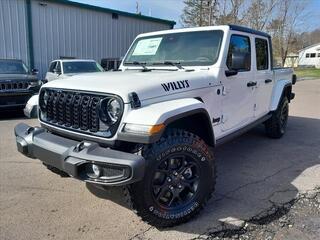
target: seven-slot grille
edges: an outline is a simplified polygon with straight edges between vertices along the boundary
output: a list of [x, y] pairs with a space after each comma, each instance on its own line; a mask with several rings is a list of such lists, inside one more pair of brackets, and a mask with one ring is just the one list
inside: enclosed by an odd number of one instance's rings
[[16, 90], [20, 90], [27, 89], [29, 87], [29, 83], [25, 81], [11, 81], [9, 82], [4, 82], [0, 83], [0, 91], [5, 91]]
[[[40, 106], [44, 107], [46, 111], [46, 118], [41, 120], [58, 126], [76, 129], [83, 131], [98, 132], [99, 130], [99, 108], [100, 100], [107, 97], [104, 96], [79, 92], [74, 92], [61, 90], [49, 89], [44, 89], [40, 95]], [[46, 98], [46, 103], [45, 105], [44, 98]]]

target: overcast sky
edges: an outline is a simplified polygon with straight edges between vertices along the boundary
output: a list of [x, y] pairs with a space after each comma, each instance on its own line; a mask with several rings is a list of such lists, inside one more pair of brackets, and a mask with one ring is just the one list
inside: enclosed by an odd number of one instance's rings
[[[176, 28], [181, 27], [180, 20], [180, 16], [184, 7], [183, 0], [138, 0], [140, 8], [141, 14], [145, 15], [165, 19], [172, 20], [176, 21]], [[72, 1], [84, 3], [92, 5], [104, 7], [123, 11], [135, 13], [136, 11], [136, 4], [137, 0], [72, 0]], [[308, 16], [304, 18], [306, 21], [299, 24], [301, 29], [305, 31], [314, 29], [319, 28], [320, 16], [320, 0], [310, 0], [306, 10]], [[295, 0], [300, 1], [302, 0]]]

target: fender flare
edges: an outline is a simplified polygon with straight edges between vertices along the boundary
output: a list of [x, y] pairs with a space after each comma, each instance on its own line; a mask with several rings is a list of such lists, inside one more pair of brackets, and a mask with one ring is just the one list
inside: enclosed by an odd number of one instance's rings
[[[211, 123], [210, 116], [205, 107], [205, 104], [197, 99], [191, 98], [186, 98], [182, 99], [178, 99], [153, 104], [137, 109], [132, 109], [124, 118], [123, 123], [126, 124], [127, 123], [141, 125], [153, 125], [164, 124], [166, 128], [172, 123], [180, 119], [197, 114], [203, 114], [206, 118], [209, 123], [211, 133], [213, 140], [213, 146], [214, 144], [214, 135], [213, 128]], [[142, 143], [152, 143], [158, 141], [161, 137], [165, 129], [158, 134], [150, 136], [143, 136], [135, 134], [119, 132], [118, 135], [118, 139], [124, 141]], [[123, 127], [122, 125], [120, 132]]]
[[[272, 98], [271, 102], [270, 111], [275, 111], [278, 107], [278, 105], [284, 92], [288, 87], [291, 89], [292, 85], [292, 81], [288, 80], [278, 80], [276, 84], [273, 89]], [[291, 94], [291, 90], [290, 89], [290, 94]], [[290, 102], [290, 99], [289, 100]]]

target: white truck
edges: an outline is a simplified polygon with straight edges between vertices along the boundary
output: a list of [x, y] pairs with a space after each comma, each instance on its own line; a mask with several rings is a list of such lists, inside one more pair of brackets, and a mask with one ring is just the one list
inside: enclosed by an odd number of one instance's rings
[[[46, 83], [53, 80], [63, 79], [78, 74], [90, 73], [95, 72], [104, 72], [104, 70], [99, 63], [94, 60], [86, 59], [58, 59], [50, 62], [48, 71], [46, 74], [45, 78], [41, 83]], [[38, 94], [32, 96], [27, 102], [24, 109], [24, 115], [30, 118], [36, 118], [38, 111]]]
[[41, 127], [32, 127], [22, 123], [15, 126], [15, 133], [18, 150], [26, 156], [39, 159], [50, 169], [57, 173], [64, 174], [101, 187], [120, 186], [126, 188], [126, 196], [140, 217], [151, 224], [160, 227], [168, 227], [187, 221], [202, 209], [214, 191], [216, 175], [214, 155], [215, 147], [259, 124], [265, 125], [267, 135], [272, 138], [281, 138], [286, 129], [290, 101], [294, 98], [292, 87], [296, 80], [291, 69], [273, 69], [271, 40], [268, 34], [239, 26], [227, 25], [171, 30], [142, 34], [137, 37], [129, 49], [120, 67], [121, 71], [78, 75], [62, 80], [53, 81], [41, 87], [39, 102], [39, 119]]
[[46, 74], [45, 78], [45, 82], [46, 82], [63, 78], [69, 77], [77, 74], [95, 72], [103, 72], [104, 70], [99, 63], [98, 64], [95, 60], [87, 59], [58, 59], [51, 62], [50, 62], [48, 71]]

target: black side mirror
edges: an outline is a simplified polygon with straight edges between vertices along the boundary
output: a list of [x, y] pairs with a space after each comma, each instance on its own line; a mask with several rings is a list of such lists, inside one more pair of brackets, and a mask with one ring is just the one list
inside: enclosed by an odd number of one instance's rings
[[31, 69], [31, 73], [34, 75], [37, 75], [39, 73], [38, 69]]
[[245, 70], [249, 70], [251, 62], [250, 61], [250, 53], [249, 53], [236, 52], [232, 53], [231, 59], [228, 60], [228, 68], [230, 69], [225, 72], [226, 76], [230, 76], [235, 75], [239, 72], [237, 71]]

